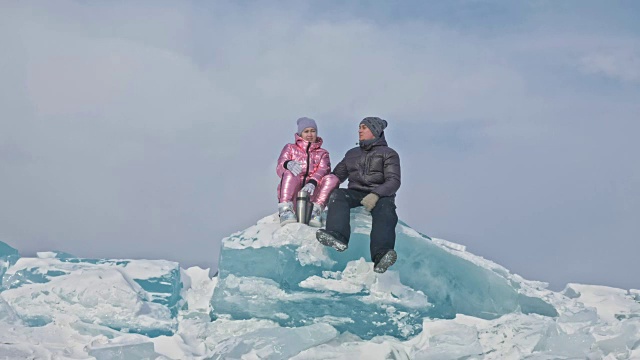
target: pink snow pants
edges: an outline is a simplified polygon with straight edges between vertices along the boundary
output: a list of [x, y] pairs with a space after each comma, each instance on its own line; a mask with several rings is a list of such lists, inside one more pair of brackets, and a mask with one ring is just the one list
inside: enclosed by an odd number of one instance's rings
[[[299, 190], [302, 188], [303, 184], [302, 185], [303, 177], [301, 176], [296, 176], [288, 170], [283, 173], [283, 175], [280, 183], [278, 186], [278, 198], [279, 202], [295, 202], [294, 198]], [[311, 197], [311, 201], [324, 209], [324, 208], [331, 193], [340, 183], [338, 177], [332, 174], [328, 174], [323, 177], [316, 187], [312, 196]]]

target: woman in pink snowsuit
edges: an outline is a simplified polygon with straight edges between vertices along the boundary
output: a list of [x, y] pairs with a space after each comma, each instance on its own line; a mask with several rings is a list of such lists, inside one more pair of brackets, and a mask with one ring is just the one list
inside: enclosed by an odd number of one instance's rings
[[295, 135], [295, 143], [285, 145], [279, 157], [276, 168], [276, 173], [281, 179], [278, 187], [279, 215], [281, 225], [298, 221], [294, 213], [293, 200], [299, 190], [303, 189], [310, 194], [313, 205], [312, 215], [309, 225], [316, 227], [322, 227], [321, 214], [333, 189], [339, 185], [339, 180], [334, 176], [329, 176], [331, 169], [329, 154], [325, 149], [321, 148], [323, 141], [317, 134], [317, 125], [313, 119], [303, 117], [297, 120], [298, 131]]

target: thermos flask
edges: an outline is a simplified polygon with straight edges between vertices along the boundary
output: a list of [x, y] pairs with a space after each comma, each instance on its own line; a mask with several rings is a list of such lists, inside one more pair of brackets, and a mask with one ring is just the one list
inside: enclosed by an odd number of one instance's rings
[[313, 207], [310, 200], [309, 194], [305, 190], [300, 190], [297, 194], [296, 209], [297, 221], [300, 223], [308, 224], [310, 220]]

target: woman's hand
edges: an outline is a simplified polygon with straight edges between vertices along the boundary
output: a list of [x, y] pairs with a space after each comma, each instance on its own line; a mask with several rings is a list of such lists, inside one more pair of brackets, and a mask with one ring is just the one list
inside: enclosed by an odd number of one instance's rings
[[303, 190], [307, 192], [310, 196], [313, 195], [315, 189], [315, 185], [312, 183], [308, 183], [300, 190]]
[[293, 175], [297, 176], [301, 173], [302, 169], [301, 164], [295, 161], [292, 160], [287, 163], [286, 168], [293, 173]]

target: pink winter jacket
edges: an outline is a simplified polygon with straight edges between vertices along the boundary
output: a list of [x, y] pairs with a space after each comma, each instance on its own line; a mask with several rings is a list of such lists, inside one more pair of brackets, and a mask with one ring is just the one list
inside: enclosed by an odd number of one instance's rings
[[330, 173], [331, 169], [329, 154], [325, 149], [321, 148], [323, 141], [321, 137], [317, 137], [316, 142], [310, 143], [301, 138], [296, 132], [295, 137], [295, 144], [286, 144], [281, 152], [277, 163], [276, 170], [278, 177], [282, 177], [283, 173], [287, 170], [285, 167], [285, 163], [290, 160], [296, 161], [301, 164], [302, 170], [299, 176], [303, 179], [303, 185], [313, 180], [316, 186], [324, 176]]

